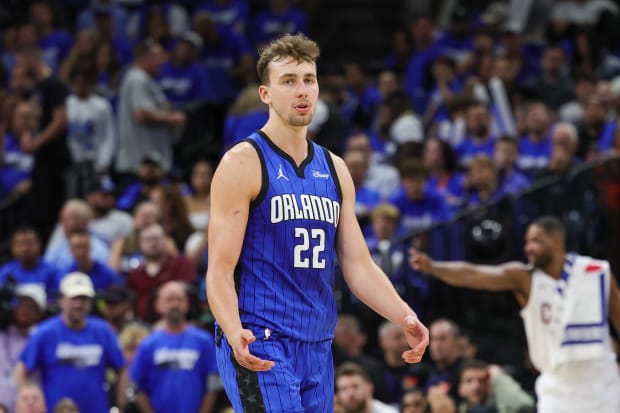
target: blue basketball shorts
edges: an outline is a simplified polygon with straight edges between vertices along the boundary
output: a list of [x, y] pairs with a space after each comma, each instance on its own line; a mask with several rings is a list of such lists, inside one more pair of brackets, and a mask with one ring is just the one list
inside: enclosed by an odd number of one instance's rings
[[224, 387], [235, 412], [258, 413], [262, 412], [277, 413], [332, 413], [334, 408], [334, 371], [330, 340], [318, 342], [306, 342], [280, 336], [272, 332], [265, 338], [265, 330], [261, 328], [245, 327], [253, 330], [257, 340], [249, 346], [250, 353], [262, 359], [274, 361], [276, 366], [265, 372], [254, 372], [239, 365], [234, 358], [232, 350], [220, 329], [216, 327], [216, 344], [217, 364]]

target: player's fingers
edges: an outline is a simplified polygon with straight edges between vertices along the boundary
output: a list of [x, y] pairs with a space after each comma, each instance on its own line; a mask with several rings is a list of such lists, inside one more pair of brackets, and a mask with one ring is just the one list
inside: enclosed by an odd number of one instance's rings
[[424, 353], [424, 350], [417, 347], [416, 348], [409, 350], [405, 351], [402, 355], [403, 359], [408, 363], [415, 363], [420, 362], [422, 358]]
[[275, 364], [273, 361], [265, 360], [259, 358], [249, 353], [236, 357], [238, 363], [242, 366], [250, 370], [257, 371], [266, 371], [272, 368]]
[[256, 339], [256, 338], [251, 330], [246, 330], [243, 330], [241, 334], [241, 337], [245, 340], [246, 344], [250, 344], [254, 342]]

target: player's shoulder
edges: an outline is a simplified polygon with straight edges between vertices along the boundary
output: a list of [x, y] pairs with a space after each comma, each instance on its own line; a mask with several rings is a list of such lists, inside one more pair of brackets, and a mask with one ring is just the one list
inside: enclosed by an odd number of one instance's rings
[[235, 145], [225, 152], [220, 161], [216, 170], [214, 179], [227, 176], [234, 177], [244, 176], [247, 178], [253, 176], [260, 176], [261, 167], [261, 163], [258, 150], [249, 140], [245, 140]]

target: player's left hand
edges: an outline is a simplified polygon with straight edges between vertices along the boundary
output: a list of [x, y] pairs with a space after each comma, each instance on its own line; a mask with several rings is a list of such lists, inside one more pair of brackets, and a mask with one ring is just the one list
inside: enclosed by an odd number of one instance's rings
[[403, 359], [408, 363], [416, 363], [420, 361], [429, 343], [429, 331], [416, 316], [410, 315], [405, 317], [404, 321], [402, 326], [408, 343], [411, 347], [411, 349], [406, 351], [402, 354]]

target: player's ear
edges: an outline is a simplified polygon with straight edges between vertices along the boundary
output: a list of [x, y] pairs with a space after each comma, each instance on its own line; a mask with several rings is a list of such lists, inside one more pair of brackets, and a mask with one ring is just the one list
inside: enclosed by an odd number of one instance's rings
[[271, 103], [271, 99], [270, 94], [269, 87], [265, 85], [260, 85], [258, 91], [260, 98], [262, 102], [268, 105]]

